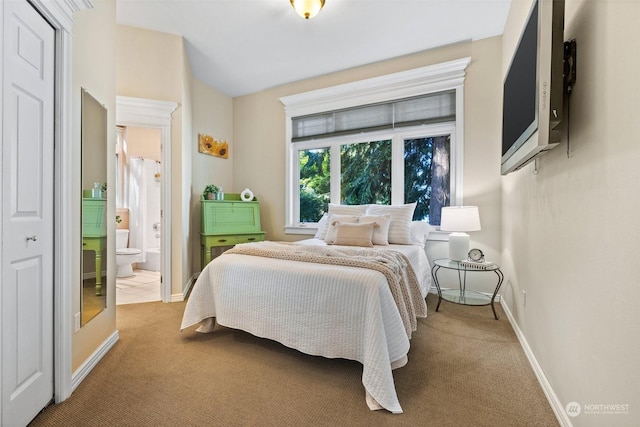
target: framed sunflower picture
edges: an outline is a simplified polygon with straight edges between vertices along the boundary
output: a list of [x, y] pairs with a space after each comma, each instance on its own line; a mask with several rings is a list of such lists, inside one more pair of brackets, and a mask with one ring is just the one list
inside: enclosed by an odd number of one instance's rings
[[204, 134], [198, 134], [198, 151], [202, 153], [223, 158], [227, 159], [229, 150], [228, 146], [228, 142], [224, 140], [219, 140], [211, 136]]

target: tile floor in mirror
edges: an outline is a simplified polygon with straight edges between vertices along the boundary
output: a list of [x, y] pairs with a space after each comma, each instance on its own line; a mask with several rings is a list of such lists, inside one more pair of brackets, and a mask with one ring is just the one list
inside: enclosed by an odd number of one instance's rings
[[161, 294], [160, 273], [151, 271], [135, 269], [134, 276], [116, 279], [116, 305], [148, 302], [161, 300]]

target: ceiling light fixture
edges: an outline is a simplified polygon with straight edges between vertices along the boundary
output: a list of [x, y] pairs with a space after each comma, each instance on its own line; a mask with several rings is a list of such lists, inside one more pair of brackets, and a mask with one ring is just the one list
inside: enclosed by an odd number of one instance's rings
[[302, 17], [308, 20], [318, 14], [325, 4], [325, 0], [290, 0], [290, 2], [295, 11]]

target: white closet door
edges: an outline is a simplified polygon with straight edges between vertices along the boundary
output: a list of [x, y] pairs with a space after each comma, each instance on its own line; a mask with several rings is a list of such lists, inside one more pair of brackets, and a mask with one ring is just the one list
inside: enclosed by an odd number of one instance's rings
[[2, 125], [2, 220], [1, 340], [2, 426], [26, 425], [53, 398], [53, 262], [54, 66], [55, 31], [35, 10], [27, 1], [2, 1], [3, 38]]

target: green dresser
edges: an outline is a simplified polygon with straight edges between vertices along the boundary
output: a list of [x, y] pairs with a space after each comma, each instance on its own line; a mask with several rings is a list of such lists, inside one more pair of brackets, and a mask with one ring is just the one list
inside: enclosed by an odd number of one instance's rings
[[233, 246], [240, 243], [263, 241], [265, 234], [261, 229], [259, 204], [257, 200], [247, 202], [240, 200], [240, 194], [230, 193], [224, 195], [224, 200], [207, 200], [201, 199], [201, 269], [212, 260], [211, 252], [212, 248], [219, 248]]

